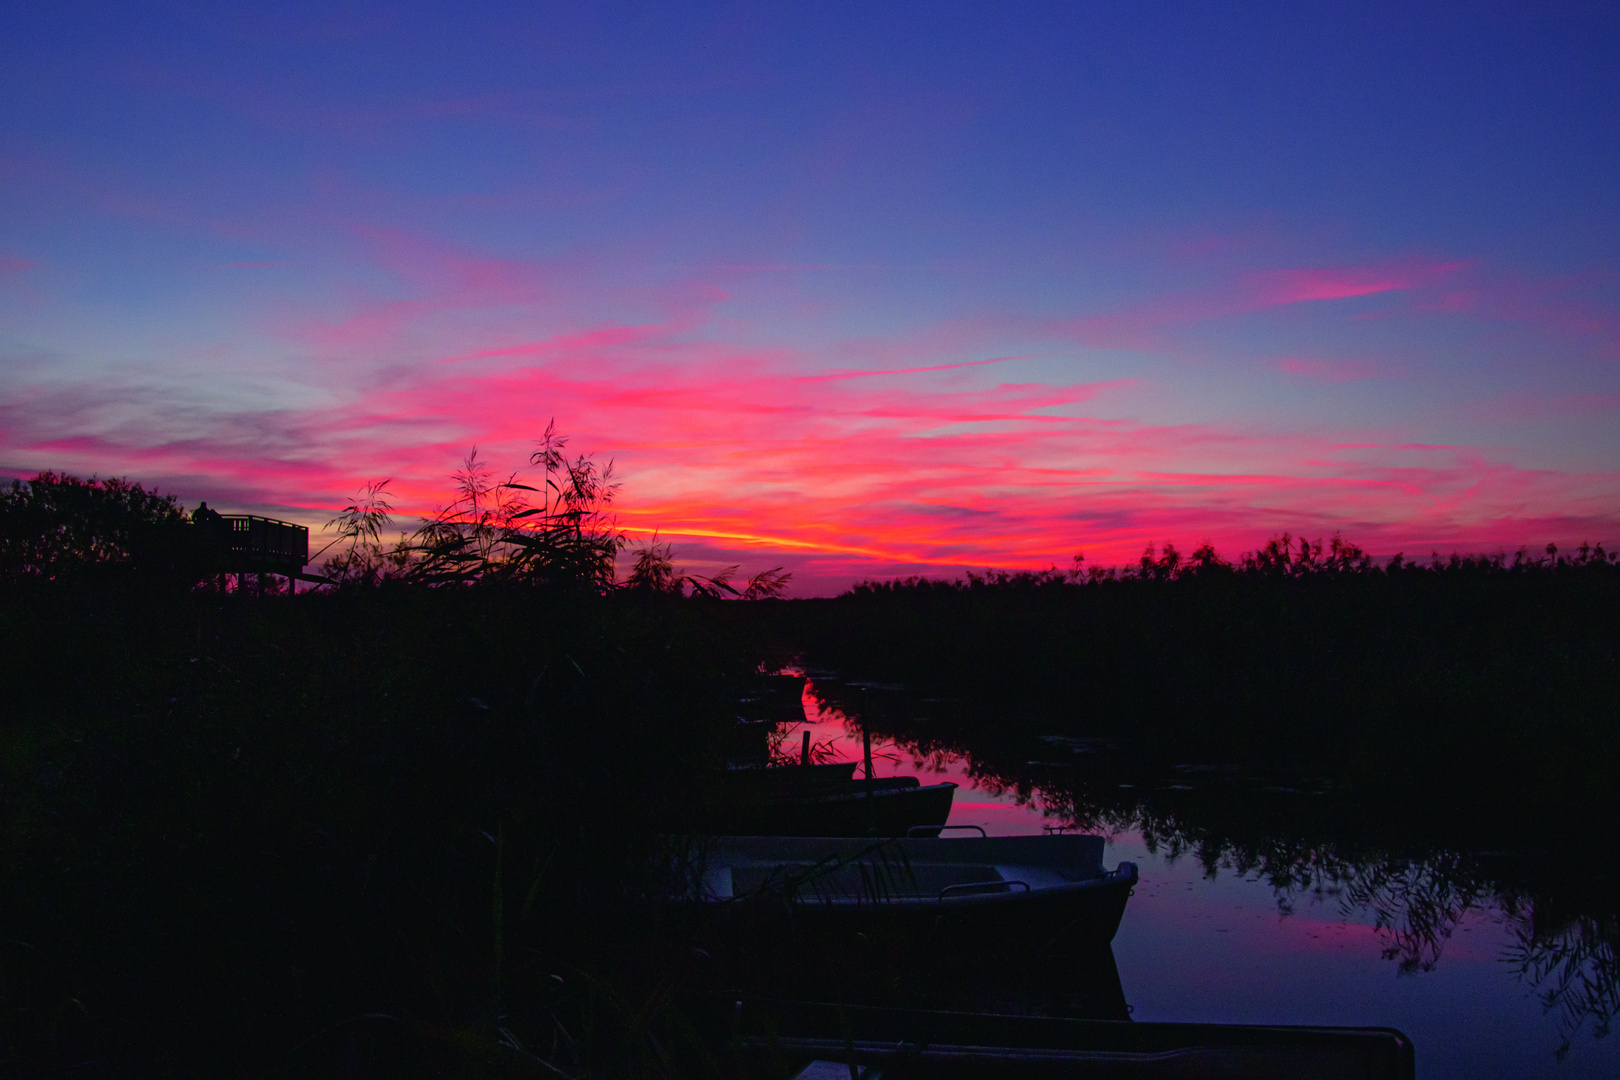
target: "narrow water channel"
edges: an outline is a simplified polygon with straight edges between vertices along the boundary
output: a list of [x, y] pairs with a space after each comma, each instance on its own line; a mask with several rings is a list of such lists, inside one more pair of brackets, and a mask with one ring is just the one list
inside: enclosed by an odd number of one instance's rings
[[[1139, 827], [1109, 831], [1106, 866], [1126, 859], [1140, 866], [1141, 880], [1112, 946], [1124, 994], [1135, 1020], [1261, 1024], [1384, 1026], [1398, 1028], [1414, 1040], [1419, 1077], [1620, 1077], [1620, 1040], [1608, 1037], [1603, 1002], [1612, 1020], [1615, 973], [1612, 942], [1575, 942], [1568, 956], [1527, 951], [1531, 917], [1487, 895], [1462, 894], [1436, 898], [1409, 881], [1378, 891], [1326, 880], [1282, 890], [1228, 856], [1207, 867], [1197, 852], [1150, 840]], [[949, 824], [981, 826], [989, 835], [1029, 835], [1070, 825], [1067, 809], [1052, 807], [1040, 785], [1016, 784], [981, 767], [970, 754], [937, 750], [928, 754], [879, 734], [871, 739], [875, 776], [912, 775], [959, 784]], [[866, 692], [902, 693], [900, 689], [843, 684], [812, 672], [803, 692], [804, 720], [782, 731], [783, 749], [797, 751], [807, 730], [820, 760], [860, 761], [864, 755], [860, 723], [828, 701]], [[1583, 991], [1600, 1015], [1570, 1014], [1570, 993]], [[1562, 1007], [1546, 1005], [1541, 997], [1563, 985]]]

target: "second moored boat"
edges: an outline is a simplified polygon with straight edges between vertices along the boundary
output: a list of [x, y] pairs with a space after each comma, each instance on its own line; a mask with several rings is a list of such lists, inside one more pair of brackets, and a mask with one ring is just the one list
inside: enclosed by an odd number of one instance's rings
[[780, 836], [901, 837], [929, 829], [936, 834], [948, 819], [957, 785], [952, 782], [924, 785], [914, 776], [856, 780], [827, 766], [790, 766], [735, 771], [726, 778], [727, 791], [714, 831], [734, 835]]
[[931, 921], [943, 916], [953, 923], [975, 923], [1047, 933], [1073, 944], [1104, 946], [1112, 940], [1139, 875], [1135, 865], [1126, 861], [1107, 871], [1102, 864], [1105, 841], [1099, 836], [1066, 835], [868, 840], [832, 837], [721, 836], [700, 838], [692, 851], [680, 904], [718, 912], [731, 905], [756, 901], [788, 905], [799, 917], [837, 920], [878, 916]]

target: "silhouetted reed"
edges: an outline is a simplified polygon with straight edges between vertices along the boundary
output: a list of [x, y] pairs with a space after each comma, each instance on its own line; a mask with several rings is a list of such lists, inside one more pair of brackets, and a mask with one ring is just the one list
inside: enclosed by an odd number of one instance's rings
[[671, 545], [658, 543], [656, 533], [638, 548], [625, 581], [617, 580], [617, 557], [628, 541], [609, 511], [618, 487], [611, 464], [599, 468], [589, 454], [566, 455], [567, 437], [556, 432], [554, 423], [548, 426], [528, 464], [541, 471], [534, 484], [519, 482], [519, 471], [498, 482], [491, 467], [472, 448], [453, 478], [454, 495], [447, 505], [389, 548], [381, 542], [382, 533], [392, 522], [386, 480], [372, 482], [327, 526], [337, 529], [339, 549], [324, 565], [325, 574], [336, 584], [370, 586], [386, 580], [432, 585], [515, 582], [581, 588], [602, 593], [619, 587], [642, 595], [754, 600], [780, 598], [792, 576], [778, 567], [759, 572], [740, 588], [732, 582], [740, 567], [730, 566], [708, 577], [677, 570]]

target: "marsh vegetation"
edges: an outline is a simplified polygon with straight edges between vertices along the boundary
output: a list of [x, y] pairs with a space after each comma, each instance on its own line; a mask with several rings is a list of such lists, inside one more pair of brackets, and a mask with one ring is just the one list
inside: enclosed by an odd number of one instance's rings
[[1129, 571], [985, 574], [954, 580], [909, 580], [860, 586], [836, 599], [796, 605], [789, 618], [793, 638], [816, 660], [853, 678], [888, 680], [973, 702], [970, 726], [1000, 733], [1123, 739], [1141, 762], [1225, 764], [1364, 789], [1404, 801], [1445, 804], [1489, 784], [1509, 813], [1591, 814], [1600, 821], [1615, 804], [1611, 778], [1620, 762], [1620, 563], [1599, 545], [1574, 552], [1392, 560], [1382, 566], [1337, 538], [1324, 546], [1282, 536], [1233, 565], [1206, 546], [1185, 560], [1170, 546], [1148, 553]]
[[921, 754], [966, 753], [995, 782], [1039, 792], [1079, 827], [1121, 827], [1271, 876], [1282, 890], [1330, 886], [1389, 907], [1403, 964], [1431, 963], [1451, 913], [1486, 898], [1525, 914], [1523, 970], [1576, 1027], [1607, 1024], [1615, 1011], [1612, 888], [1547, 884], [1533, 858], [1552, 836], [1583, 850], [1615, 807], [1619, 567], [1603, 550], [1376, 565], [1351, 546], [1279, 540], [1233, 565], [1211, 552], [1154, 551], [1128, 573], [998, 574], [864, 586], [832, 601], [782, 601], [783, 573], [688, 575], [656, 539], [633, 552], [620, 579], [611, 475], [548, 432], [528, 473], [501, 479], [470, 456], [443, 511], [391, 544], [387, 484], [365, 490], [335, 522], [344, 540], [324, 565], [332, 584], [296, 595], [238, 588], [211, 571], [178, 503], [131, 484], [43, 476], [0, 497], [0, 638], [6, 705], [0, 739], [0, 1074], [159, 1075], [671, 1075], [714, 1071], [683, 1002], [705, 988], [1096, 1015], [1121, 1009], [1117, 973], [1079, 981], [994, 944], [920, 953], [900, 940], [705, 942], [666, 919], [656, 873], [663, 837], [701, 823], [740, 710], [765, 672], [793, 655], [958, 703], [929, 714], [862, 701], [847, 706]]

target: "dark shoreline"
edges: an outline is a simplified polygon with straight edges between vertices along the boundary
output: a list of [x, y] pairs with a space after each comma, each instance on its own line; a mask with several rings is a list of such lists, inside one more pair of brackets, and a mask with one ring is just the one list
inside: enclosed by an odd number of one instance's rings
[[[680, 1029], [680, 994], [745, 983], [780, 996], [839, 990], [799, 949], [707, 950], [659, 914], [654, 838], [700, 822], [714, 787], [703, 783], [765, 670], [798, 655], [868, 680], [905, 681], [929, 714], [846, 684], [847, 708], [918, 749], [965, 751], [987, 774], [1069, 799], [1078, 825], [1132, 822], [1189, 851], [1287, 875], [1334, 873], [1378, 886], [1378, 867], [1416, 869], [1430, 896], [1502, 896], [1534, 913], [1540, 949], [1612, 939], [1612, 866], [1600, 859], [1568, 872], [1573, 854], [1606, 851], [1613, 735], [1616, 572], [1607, 564], [1518, 573], [1506, 567], [1419, 570], [1413, 578], [1073, 582], [1016, 578], [969, 587], [918, 586], [824, 601], [736, 601], [498, 583], [440, 588], [393, 582], [290, 597], [210, 593], [115, 568], [76, 580], [9, 583], [0, 606], [0, 648], [8, 691], [0, 771], [4, 842], [1, 1028], [13, 1073], [91, 1062], [86, 1075], [401, 1075], [463, 1070], [526, 1073], [512, 1042], [550, 1048], [559, 1024], [578, 1045], [556, 1052], [600, 1075], [656, 1072], [653, 1044]], [[872, 1003], [1081, 1009], [1084, 987], [991, 951], [923, 964], [900, 943], [822, 942]], [[1199, 711], [1174, 708], [1218, 659], [1261, 678], [1248, 698]], [[1368, 726], [1361, 753], [1339, 753], [1363, 728], [1346, 702], [1397, 701], [1426, 670], [1437, 673], [1424, 700]], [[1500, 706], [1447, 722], [1428, 703], [1482, 701], [1485, 686]], [[1512, 710], [1549, 693], [1569, 710], [1531, 724]], [[1311, 649], [1258, 649], [1304, 625], [1317, 627]], [[1262, 723], [1247, 722], [1254, 695], [1288, 705]], [[1400, 659], [1393, 677], [1345, 698], [1343, 686], [1387, 672], [1386, 658]], [[1202, 631], [1236, 619], [1266, 630], [1213, 639]], [[1267, 740], [1303, 716], [1315, 726], [1279, 749]], [[1390, 629], [1366, 648], [1350, 648], [1370, 619]], [[1405, 647], [1425, 634], [1439, 651]]]

